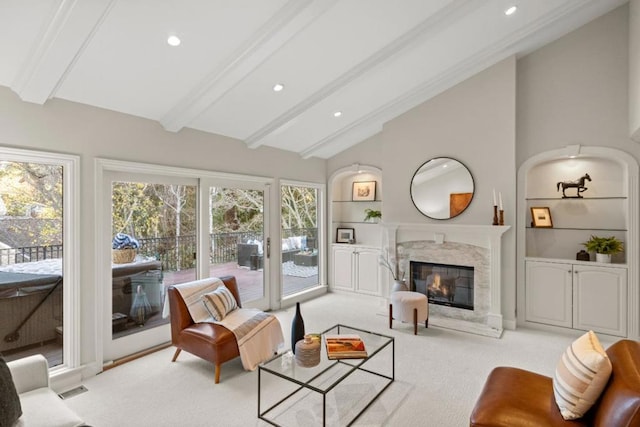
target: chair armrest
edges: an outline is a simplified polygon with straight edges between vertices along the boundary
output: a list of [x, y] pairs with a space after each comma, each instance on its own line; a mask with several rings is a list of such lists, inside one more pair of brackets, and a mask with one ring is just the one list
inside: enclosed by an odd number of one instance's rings
[[8, 362], [7, 365], [11, 372], [16, 389], [19, 394], [40, 388], [49, 386], [49, 381], [48, 362], [42, 354], [38, 354]]

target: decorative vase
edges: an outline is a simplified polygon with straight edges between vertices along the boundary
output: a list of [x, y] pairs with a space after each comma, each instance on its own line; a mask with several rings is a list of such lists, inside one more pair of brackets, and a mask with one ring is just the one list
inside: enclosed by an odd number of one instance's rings
[[394, 282], [392, 286], [391, 292], [403, 291], [407, 291], [409, 290], [405, 282], [401, 280], [394, 280]]
[[130, 317], [134, 320], [137, 325], [142, 326], [146, 321], [152, 311], [152, 308], [148, 299], [142, 287], [142, 285], [138, 285], [137, 290], [132, 305], [130, 313]]
[[303, 340], [296, 341], [295, 350], [295, 359], [297, 364], [304, 367], [310, 367], [318, 365], [320, 361], [320, 355], [321, 341], [319, 335], [314, 336], [310, 334], [305, 334]]
[[294, 316], [292, 320], [291, 331], [291, 347], [294, 354], [296, 350], [296, 343], [301, 340], [304, 339], [305, 331], [304, 321], [300, 312], [300, 304], [298, 301], [296, 304], [296, 311]]
[[596, 260], [597, 262], [606, 263], [611, 263], [611, 254], [606, 254], [596, 253]]

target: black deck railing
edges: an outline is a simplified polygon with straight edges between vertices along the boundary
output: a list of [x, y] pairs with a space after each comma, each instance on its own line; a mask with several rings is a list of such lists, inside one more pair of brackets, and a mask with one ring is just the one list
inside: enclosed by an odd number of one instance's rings
[[[138, 250], [138, 254], [159, 259], [165, 271], [176, 271], [195, 267], [197, 247], [196, 235], [188, 236], [138, 239], [140, 246]], [[257, 232], [228, 232], [211, 234], [210, 260], [211, 264], [220, 264], [237, 260], [237, 244], [261, 239], [261, 234]], [[61, 258], [63, 254], [63, 245], [50, 245], [16, 248], [8, 248], [0, 249], [0, 266], [5, 265], [49, 259]], [[282, 230], [282, 238], [297, 236], [306, 236], [308, 248], [317, 248], [317, 228], [296, 228]]]

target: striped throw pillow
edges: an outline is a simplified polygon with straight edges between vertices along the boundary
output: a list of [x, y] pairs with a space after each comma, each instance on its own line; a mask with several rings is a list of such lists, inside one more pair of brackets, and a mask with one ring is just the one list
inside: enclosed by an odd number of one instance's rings
[[604, 349], [593, 331], [589, 331], [571, 344], [563, 354], [557, 365], [553, 381], [554, 396], [562, 416], [566, 420], [572, 420], [580, 418], [586, 413], [597, 400], [606, 386], [612, 371], [612, 365]]
[[216, 321], [222, 321], [226, 315], [238, 307], [237, 303], [233, 295], [226, 286], [221, 285], [213, 291], [202, 296], [202, 300], [204, 305], [207, 310]]

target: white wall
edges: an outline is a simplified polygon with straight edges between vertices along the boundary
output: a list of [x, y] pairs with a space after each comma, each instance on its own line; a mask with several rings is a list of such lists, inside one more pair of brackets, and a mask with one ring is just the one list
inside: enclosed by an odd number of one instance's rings
[[[81, 170], [80, 231], [82, 256], [80, 260], [82, 290], [81, 299], [82, 363], [92, 363], [96, 358], [94, 342], [98, 325], [94, 321], [94, 309], [101, 295], [95, 295], [94, 282], [95, 267], [94, 262], [96, 245], [110, 242], [95, 242], [95, 205], [94, 161], [96, 157], [223, 172], [237, 173], [319, 183], [326, 183], [326, 161], [318, 159], [303, 160], [296, 154], [267, 147], [249, 149], [240, 141], [225, 137], [187, 129], [174, 133], [163, 130], [159, 124], [153, 121], [57, 99], [49, 100], [44, 106], [23, 102], [7, 87], [0, 87], [0, 145], [17, 148], [33, 149], [74, 154], [81, 156]], [[277, 191], [272, 193], [272, 202], [276, 201]]]

